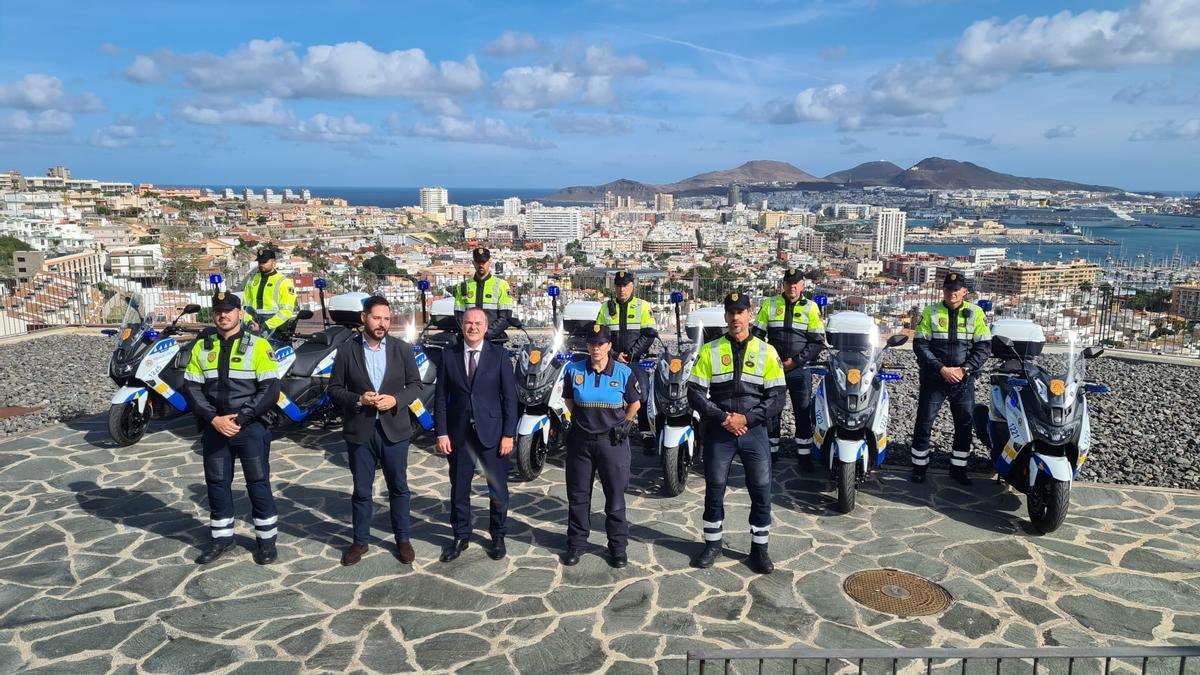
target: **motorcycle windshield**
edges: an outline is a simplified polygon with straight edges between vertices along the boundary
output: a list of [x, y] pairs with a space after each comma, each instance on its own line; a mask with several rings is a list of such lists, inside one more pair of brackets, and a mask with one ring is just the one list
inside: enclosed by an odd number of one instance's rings
[[131, 297], [119, 330], [116, 336], [116, 340], [118, 348], [134, 343], [140, 339], [149, 322], [150, 308], [146, 307], [144, 300], [140, 294], [134, 293]]
[[839, 389], [848, 395], [865, 396], [878, 372], [878, 358], [880, 351], [878, 334], [846, 333], [830, 333], [827, 335], [830, 370], [835, 376]]
[[1047, 348], [1037, 359], [1036, 365], [1029, 374], [1040, 402], [1045, 406], [1051, 409], [1057, 408], [1070, 409], [1084, 383], [1086, 375], [1086, 363], [1077, 333], [1071, 331], [1066, 336], [1065, 344], [1058, 348]]

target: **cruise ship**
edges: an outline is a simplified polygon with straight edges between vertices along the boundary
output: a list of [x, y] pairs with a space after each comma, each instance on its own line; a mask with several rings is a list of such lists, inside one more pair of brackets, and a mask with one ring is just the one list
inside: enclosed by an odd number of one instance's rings
[[1071, 223], [1126, 223], [1136, 221], [1133, 217], [1119, 208], [1106, 205], [1069, 208], [1053, 208], [1055, 209], [1022, 207], [1008, 208], [999, 211], [992, 216], [1007, 224], [1018, 225], [1052, 222]]

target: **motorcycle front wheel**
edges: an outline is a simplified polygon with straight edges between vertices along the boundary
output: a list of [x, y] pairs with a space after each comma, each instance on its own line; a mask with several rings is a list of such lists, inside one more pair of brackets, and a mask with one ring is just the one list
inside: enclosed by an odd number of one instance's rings
[[1069, 506], [1071, 482], [1061, 481], [1043, 476], [1039, 477], [1037, 482], [1029, 492], [1027, 496], [1027, 507], [1030, 520], [1034, 527], [1042, 534], [1048, 534], [1056, 530], [1064, 522]]
[[660, 454], [664, 478], [664, 493], [668, 496], [676, 496], [682, 493], [685, 488], [691, 464], [684, 443], [668, 447], [664, 446], [660, 443]]
[[515, 450], [517, 471], [523, 480], [530, 481], [537, 479], [544, 467], [548, 449], [539, 430], [532, 434], [518, 437]]
[[843, 513], [849, 513], [854, 510], [856, 499], [856, 483], [857, 463], [836, 461], [837, 501], [838, 510]]
[[153, 400], [147, 400], [145, 409], [139, 413], [136, 399], [124, 403], [111, 405], [108, 416], [108, 429], [111, 437], [118, 446], [125, 447], [135, 444], [140, 441], [147, 431], [148, 423], [153, 411]]

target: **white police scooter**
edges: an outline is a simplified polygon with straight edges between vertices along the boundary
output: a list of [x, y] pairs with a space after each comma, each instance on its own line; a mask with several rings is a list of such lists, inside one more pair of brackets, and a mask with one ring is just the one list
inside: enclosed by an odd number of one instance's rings
[[[562, 400], [564, 365], [574, 357], [565, 347], [566, 332], [558, 320], [557, 304], [561, 289], [552, 285], [546, 290], [552, 301], [553, 322], [555, 331], [548, 345], [536, 344], [526, 335], [526, 342], [516, 355], [516, 380], [519, 417], [515, 450], [517, 473], [526, 481], [534, 480], [540, 475], [550, 450], [561, 448], [565, 442], [570, 423], [570, 416]], [[510, 326], [525, 331], [522, 323], [515, 318], [509, 320]]]
[[817, 461], [827, 455], [827, 465], [836, 484], [838, 510], [848, 514], [855, 506], [857, 485], [885, 460], [888, 442], [887, 431], [890, 413], [890, 400], [885, 382], [899, 380], [900, 374], [884, 371], [882, 361], [885, 349], [902, 345], [908, 340], [906, 335], [892, 335], [882, 347], [877, 323], [865, 313], [847, 311], [833, 314], [826, 323], [828, 368], [812, 367], [811, 372], [822, 377], [813, 402], [813, 433]]
[[659, 455], [664, 477], [663, 490], [669, 496], [678, 496], [685, 489], [690, 469], [700, 454], [702, 425], [697, 412], [692, 409], [687, 396], [688, 382], [700, 348], [707, 342], [718, 337], [725, 326], [723, 307], [710, 307], [695, 309], [688, 313], [686, 321], [686, 340], [680, 329], [680, 305], [684, 299], [681, 292], [672, 292], [671, 297], [676, 317], [677, 346], [674, 353], [664, 345], [650, 383], [650, 391], [647, 397], [649, 418], [655, 422]]
[[1031, 523], [1041, 533], [1051, 533], [1062, 524], [1068, 511], [1071, 485], [1088, 455], [1091, 445], [1090, 421], [1085, 393], [1108, 393], [1105, 385], [1086, 382], [1085, 362], [1102, 354], [1104, 348], [1096, 346], [1082, 349], [1077, 332], [1068, 332], [1065, 352], [1043, 353], [1045, 339], [1041, 327], [1028, 320], [997, 320], [992, 325], [993, 358], [1005, 361], [990, 378], [991, 389], [990, 406], [977, 405], [974, 412], [975, 431], [982, 443], [989, 448], [1000, 479], [1027, 496], [1027, 510]]
[[116, 343], [109, 365], [109, 375], [119, 387], [111, 401], [107, 424], [111, 438], [119, 446], [129, 446], [138, 442], [146, 433], [150, 419], [181, 415], [189, 411], [183, 392], [184, 374], [190, 357], [192, 341], [179, 343], [177, 323], [182, 316], [199, 312], [202, 307], [191, 303], [162, 331], [153, 329], [148, 309], [140, 295], [135, 293], [131, 297], [120, 329], [106, 329], [101, 332], [115, 338]]

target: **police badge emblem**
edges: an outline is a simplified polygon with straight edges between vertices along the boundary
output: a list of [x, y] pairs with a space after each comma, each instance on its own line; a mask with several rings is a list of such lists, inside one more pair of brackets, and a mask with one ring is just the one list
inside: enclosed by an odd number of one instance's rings
[[575, 385], [583, 385], [585, 378], [583, 374], [577, 374], [574, 379]]
[[732, 359], [730, 355], [726, 354], [727, 355], [722, 355], [721, 359], [722, 365], [727, 366], [731, 365]]

